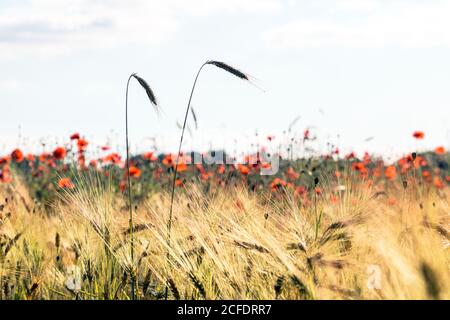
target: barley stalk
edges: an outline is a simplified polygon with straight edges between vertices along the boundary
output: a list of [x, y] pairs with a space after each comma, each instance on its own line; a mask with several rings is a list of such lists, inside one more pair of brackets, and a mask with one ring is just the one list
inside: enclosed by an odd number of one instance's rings
[[[207, 65], [213, 65], [228, 72], [241, 79], [245, 80], [249, 80], [248, 76], [242, 72], [222, 62], [211, 60], [209, 60], [202, 64], [197, 73], [191, 90], [185, 114], [180, 138], [179, 143], [178, 151], [176, 157], [175, 169], [173, 175], [170, 203], [169, 216], [167, 226], [167, 240], [169, 248], [170, 246], [170, 242], [172, 222], [173, 210], [173, 206], [174, 196], [178, 170], [179, 158], [181, 151], [188, 117], [191, 106], [192, 97], [200, 74], [203, 68]], [[166, 284], [165, 295], [166, 300], [168, 296], [168, 288]], [[167, 254], [167, 259], [169, 259], [169, 254]]]
[[[134, 261], [134, 247], [133, 218], [132, 195], [130, 174], [129, 151], [129, 141], [128, 118], [128, 97], [129, 85], [132, 78], [135, 78], [139, 83], [145, 90], [149, 99], [151, 104], [154, 106], [156, 111], [158, 111], [158, 104], [155, 96], [152, 90], [146, 81], [134, 73], [129, 76], [127, 83], [126, 90], [125, 119], [126, 131], [126, 162], [128, 193], [129, 217], [130, 252], [131, 262], [132, 264]], [[136, 296], [135, 289], [135, 283], [133, 271], [131, 271], [131, 296], [134, 301]]]

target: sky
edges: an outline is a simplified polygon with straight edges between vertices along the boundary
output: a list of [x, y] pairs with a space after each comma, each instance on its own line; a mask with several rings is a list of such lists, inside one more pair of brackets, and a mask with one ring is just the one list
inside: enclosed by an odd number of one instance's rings
[[[130, 138], [132, 151], [139, 152], [156, 147], [160, 150], [175, 150], [179, 133], [176, 123], [182, 123], [193, 80], [200, 65], [207, 59], [224, 61], [252, 76], [252, 84], [247, 83], [210, 66], [202, 71], [192, 104], [197, 114], [199, 127], [196, 131], [191, 119], [192, 136], [188, 134], [184, 146], [202, 151], [208, 147], [249, 148], [258, 136], [261, 141], [268, 135], [275, 135], [275, 144], [283, 139], [283, 132], [296, 117], [301, 117], [292, 130], [300, 137], [306, 127], [320, 139], [316, 148], [325, 150], [327, 141], [337, 144], [343, 152], [366, 150], [392, 156], [418, 149], [424, 150], [438, 146], [450, 147], [450, 58], [450, 1], [438, 0], [163, 0], [0, 0], [0, 154], [8, 152], [18, 144], [32, 152], [40, 148], [43, 140], [48, 148], [66, 142], [70, 134], [78, 132], [93, 143], [124, 148], [124, 110], [126, 80], [134, 71], [148, 81], [160, 103], [162, 114], [157, 117], [144, 92], [136, 82], [131, 83], [129, 101]], [[414, 130], [423, 130], [427, 136], [419, 142], [411, 138]]]

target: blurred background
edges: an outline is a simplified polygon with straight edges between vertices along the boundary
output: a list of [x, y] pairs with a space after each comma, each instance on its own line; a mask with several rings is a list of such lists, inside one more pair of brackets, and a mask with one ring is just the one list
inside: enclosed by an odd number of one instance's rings
[[[212, 0], [127, 0], [0, 0], [0, 154], [8, 153], [17, 145], [29, 152], [42, 150], [41, 141], [54, 146], [68, 141], [70, 134], [77, 132], [93, 143], [124, 149], [124, 110], [126, 80], [130, 73], [136, 72], [150, 83], [164, 111], [158, 118], [149, 104], [145, 94], [137, 83], [132, 83], [130, 91], [130, 136], [133, 152], [142, 152], [156, 147], [161, 151], [175, 151], [179, 134], [177, 122], [182, 123], [189, 93], [198, 68], [207, 58], [224, 61], [252, 76], [254, 86], [241, 81], [213, 67], [206, 68], [200, 78], [192, 104], [197, 114], [199, 129], [190, 123], [192, 135], [188, 134], [184, 149], [234, 148], [249, 149], [272, 135], [275, 144], [294, 120], [292, 132], [301, 139], [307, 129], [318, 139], [317, 152], [328, 150], [328, 142], [338, 145], [342, 152], [367, 151], [394, 157], [407, 151], [432, 149], [439, 145], [450, 147], [450, 89], [450, 2], [435, 0]], [[411, 137], [415, 130], [425, 131], [425, 139], [419, 142]]]

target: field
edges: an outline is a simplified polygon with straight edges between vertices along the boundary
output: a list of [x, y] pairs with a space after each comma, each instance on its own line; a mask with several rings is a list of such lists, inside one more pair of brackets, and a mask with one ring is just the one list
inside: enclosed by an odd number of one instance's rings
[[[450, 300], [450, 1], [365, 0], [191, 0], [90, 1], [86, 0], [0, 0], [0, 307], [11, 305], [13, 315], [21, 312], [16, 303], [43, 306], [54, 299], [63, 304], [107, 305], [100, 314], [124, 312], [128, 304], [134, 313], [140, 304], [148, 315], [156, 311], [180, 318], [273, 317], [284, 312], [303, 316], [309, 307], [316, 317], [323, 311], [341, 315], [387, 313], [380, 305], [395, 300], [413, 300], [413, 307], [402, 307], [402, 315], [431, 302], [426, 314], [436, 311], [435, 302]], [[82, 307], [83, 314], [94, 315]]]
[[[448, 229], [450, 221], [449, 186], [450, 181], [449, 154], [441, 146], [430, 152], [408, 154], [391, 164], [371, 155], [340, 154], [337, 148], [328, 154], [303, 158], [287, 157], [280, 159], [277, 175], [260, 175], [260, 170], [269, 164], [260, 161], [257, 154], [250, 155], [246, 164], [188, 164], [192, 154], [184, 154], [178, 164], [173, 206], [171, 211], [171, 185], [176, 162], [176, 155], [148, 153], [131, 156], [128, 174], [125, 161], [106, 146], [101, 148], [97, 157], [88, 158], [89, 142], [75, 133], [65, 145], [40, 154], [24, 154], [19, 148], [0, 159], [0, 299], [450, 299], [450, 238]], [[314, 143], [306, 130], [299, 144]], [[415, 132], [414, 138], [423, 139], [423, 133]], [[126, 179], [130, 177], [131, 195]]]

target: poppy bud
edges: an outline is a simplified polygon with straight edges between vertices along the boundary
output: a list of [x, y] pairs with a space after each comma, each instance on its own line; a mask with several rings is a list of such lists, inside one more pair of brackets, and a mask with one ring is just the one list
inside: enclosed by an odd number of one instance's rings
[[403, 186], [405, 190], [406, 189], [408, 185], [408, 183], [405, 179], [403, 182]]

